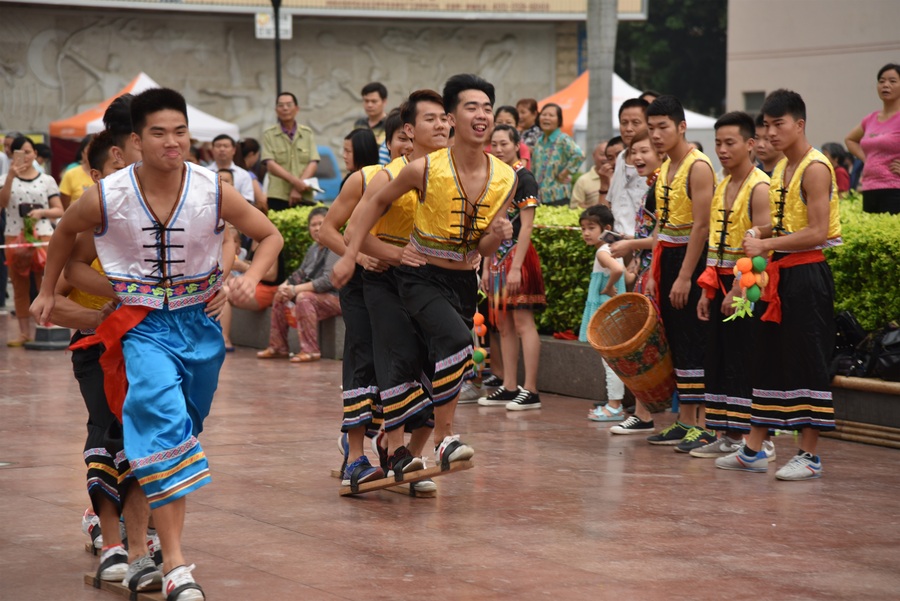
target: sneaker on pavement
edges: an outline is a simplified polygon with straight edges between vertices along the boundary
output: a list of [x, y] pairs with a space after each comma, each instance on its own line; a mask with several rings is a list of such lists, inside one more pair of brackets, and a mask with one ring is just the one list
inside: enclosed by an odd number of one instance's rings
[[677, 445], [674, 450], [680, 453], [689, 453], [693, 450], [701, 447], [715, 441], [716, 437], [715, 433], [700, 427], [695, 426], [690, 428], [685, 436]]
[[395, 451], [388, 459], [388, 470], [385, 477], [395, 477], [396, 472], [399, 471], [404, 474], [418, 471], [424, 469], [424, 463], [422, 459], [418, 457], [414, 457], [405, 446], [400, 446]]
[[101, 549], [103, 546], [103, 541], [99, 518], [92, 509], [88, 508], [84, 512], [81, 525], [83, 533], [90, 537], [92, 543], [95, 549]]
[[166, 597], [167, 601], [203, 601], [205, 596], [201, 588], [194, 580], [191, 574], [196, 565], [186, 566], [183, 565], [173, 569], [163, 577], [163, 593]]
[[160, 568], [149, 555], [144, 555], [127, 566], [127, 571], [122, 580], [122, 585], [128, 588], [132, 591], [148, 591], [159, 590], [162, 585], [163, 576]]
[[637, 434], [645, 434], [654, 430], [654, 421], [644, 421], [633, 415], [626, 419], [621, 423], [609, 428], [609, 432], [612, 434], [624, 435]]
[[492, 374], [482, 379], [482, 387], [491, 388], [497, 388], [503, 386], [503, 382], [502, 379]]
[[506, 409], [510, 411], [522, 411], [541, 408], [541, 402], [539, 394], [535, 392], [531, 392], [521, 387], [520, 386], [518, 395], [511, 401], [506, 404]]
[[474, 454], [474, 449], [467, 444], [461, 442], [458, 435], [446, 436], [441, 443], [435, 450], [435, 459], [437, 464], [442, 466], [453, 462], [467, 460], [472, 458]]
[[715, 458], [727, 456], [737, 451], [743, 444], [741, 440], [735, 441], [726, 436], [723, 436], [703, 446], [690, 450], [690, 455], [694, 457], [703, 458]]
[[458, 403], [461, 404], [472, 404], [477, 402], [479, 398], [484, 396], [481, 386], [478, 385], [471, 381], [464, 381], [460, 391]]
[[752, 457], [746, 453], [746, 448], [743, 444], [740, 449], [729, 455], [715, 459], [715, 466], [720, 469], [742, 471], [757, 472], [766, 473], [768, 468], [768, 460], [765, 454], [761, 452]]
[[491, 393], [478, 399], [478, 405], [483, 406], [505, 406], [510, 402], [517, 398], [521, 389], [519, 388], [513, 391], [507, 390], [501, 386]]
[[97, 574], [100, 579], [106, 581], [122, 581], [128, 570], [128, 554], [123, 545], [116, 545], [114, 547], [104, 550], [100, 557], [100, 563]]
[[671, 425], [658, 433], [647, 438], [647, 442], [656, 445], [664, 445], [673, 446], [678, 444], [688, 433], [689, 427], [677, 421]]
[[762, 449], [765, 453], [769, 461], [772, 461], [776, 459], [776, 452], [774, 443], [770, 440], [764, 440], [762, 444]]
[[791, 458], [787, 464], [776, 471], [775, 477], [780, 480], [791, 481], [814, 479], [821, 477], [822, 473], [822, 465], [819, 457], [806, 452], [801, 452]]
[[373, 480], [379, 479], [384, 477], [384, 471], [379, 467], [372, 466], [367, 457], [364, 455], [358, 458], [347, 466], [343, 473], [342, 482], [342, 486], [352, 486], [355, 477], [357, 484]]

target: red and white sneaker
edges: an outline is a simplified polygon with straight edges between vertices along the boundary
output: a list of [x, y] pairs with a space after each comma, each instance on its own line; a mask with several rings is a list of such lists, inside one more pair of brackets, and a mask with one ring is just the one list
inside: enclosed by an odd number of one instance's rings
[[101, 531], [99, 518], [90, 507], [84, 511], [81, 525], [83, 533], [90, 537], [93, 545], [95, 549], [102, 549], [103, 545], [103, 540]]
[[459, 435], [452, 435], [444, 438], [442, 442], [435, 450], [435, 457], [436, 463], [444, 469], [448, 468], [450, 463], [460, 461], [471, 459], [474, 455], [474, 449], [470, 446], [464, 443], [460, 442]]
[[180, 566], [173, 569], [163, 577], [163, 593], [166, 597], [167, 601], [205, 601], [205, 596], [200, 585], [195, 582], [191, 574], [196, 565], [192, 564], [189, 566]]

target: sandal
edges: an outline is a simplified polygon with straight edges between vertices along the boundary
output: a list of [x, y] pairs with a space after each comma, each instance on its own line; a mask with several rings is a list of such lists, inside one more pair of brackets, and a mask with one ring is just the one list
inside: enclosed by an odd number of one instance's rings
[[27, 343], [32, 341], [32, 339], [23, 337], [16, 338], [18, 339], [11, 340], [7, 342], [7, 347], [16, 348], [23, 347]]
[[292, 354], [290, 358], [290, 363], [300, 363], [318, 361], [321, 357], [321, 353], [310, 353], [300, 352], [302, 353]]
[[607, 405], [600, 406], [589, 412], [588, 419], [597, 422], [603, 422], [622, 421], [624, 418], [624, 406], [612, 407], [607, 404]]
[[257, 352], [257, 357], [261, 359], [286, 358], [289, 358], [289, 354], [284, 352], [278, 352], [271, 348], [266, 348], [265, 350]]

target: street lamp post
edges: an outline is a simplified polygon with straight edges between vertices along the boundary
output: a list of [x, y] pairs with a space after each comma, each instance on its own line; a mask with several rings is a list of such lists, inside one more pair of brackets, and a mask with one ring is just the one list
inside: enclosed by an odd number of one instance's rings
[[276, 94], [281, 93], [282, 89], [281, 55], [280, 17], [281, 0], [271, 0], [274, 14], [275, 55], [276, 75]]

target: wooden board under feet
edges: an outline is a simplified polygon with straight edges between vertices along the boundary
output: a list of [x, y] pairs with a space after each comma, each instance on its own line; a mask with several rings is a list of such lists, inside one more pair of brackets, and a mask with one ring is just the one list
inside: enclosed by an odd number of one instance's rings
[[[401, 485], [386, 488], [387, 491], [417, 498], [435, 498], [437, 495], [437, 491], [418, 491], [408, 483], [402, 483]], [[335, 478], [342, 479], [342, 475], [341, 470], [331, 470], [331, 477]]]
[[95, 573], [85, 573], [83, 580], [85, 584], [91, 586], [117, 594], [132, 601], [165, 601], [165, 597], [161, 591], [145, 592], [133, 592], [118, 581], [105, 581], [101, 580], [95, 581]]
[[85, 543], [85, 551], [91, 553], [91, 554], [96, 556], [100, 555], [101, 550], [96, 548], [92, 543]]
[[[470, 469], [474, 467], [474, 462], [470, 460], [465, 461], [458, 461], [450, 463], [449, 469], [444, 470], [439, 466], [424, 469], [409, 473], [404, 475], [404, 484], [415, 482], [421, 480], [437, 477], [451, 473]], [[350, 486], [342, 486], [339, 490], [340, 496], [346, 496], [365, 493], [389, 488], [399, 486], [394, 478], [384, 478], [360, 484], [357, 491], [353, 492]]]

